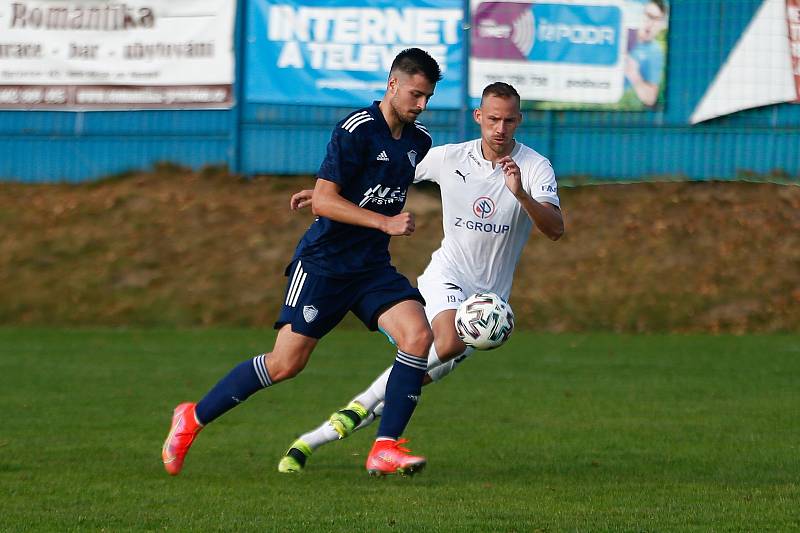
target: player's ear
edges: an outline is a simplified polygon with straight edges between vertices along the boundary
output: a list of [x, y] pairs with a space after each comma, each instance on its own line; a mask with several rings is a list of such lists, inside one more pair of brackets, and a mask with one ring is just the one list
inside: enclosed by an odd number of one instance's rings
[[387, 85], [387, 89], [390, 93], [394, 94], [397, 92], [398, 84], [399, 86], [399, 81], [396, 75], [392, 73], [390, 73], [390, 77], [389, 77]]
[[480, 108], [475, 108], [473, 112], [473, 117], [474, 119], [477, 124], [480, 124], [481, 112]]

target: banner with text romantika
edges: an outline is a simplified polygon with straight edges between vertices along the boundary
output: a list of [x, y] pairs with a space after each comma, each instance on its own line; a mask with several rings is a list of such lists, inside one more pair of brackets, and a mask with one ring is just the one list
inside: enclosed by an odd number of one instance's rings
[[312, 105], [362, 106], [382, 97], [385, 90], [389, 68], [396, 54], [405, 48], [418, 47], [426, 50], [439, 62], [443, 75], [430, 102], [430, 108], [456, 108], [460, 106], [463, 69], [462, 50], [462, 0], [253, 0], [248, 3], [246, 29], [247, 34], [245, 96], [247, 102]]
[[553, 109], [588, 109], [639, 110], [652, 109], [662, 105], [666, 62], [669, 3], [665, 0], [540, 0], [516, 1], [494, 0], [471, 0], [472, 17], [469, 92], [471, 97], [479, 98], [484, 86], [494, 81], [504, 81], [516, 87], [527, 107]]
[[233, 103], [234, 58], [233, 41], [235, 0], [128, 0], [119, 3], [100, 0], [0, 1], [0, 109], [100, 110], [182, 108], [230, 108]]

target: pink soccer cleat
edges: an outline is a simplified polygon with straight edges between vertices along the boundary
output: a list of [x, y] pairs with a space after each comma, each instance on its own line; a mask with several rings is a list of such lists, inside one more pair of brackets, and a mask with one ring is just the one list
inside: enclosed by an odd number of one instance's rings
[[366, 468], [369, 474], [373, 476], [381, 476], [395, 474], [399, 474], [403, 476], [410, 476], [422, 470], [426, 464], [426, 458], [419, 456], [414, 456], [410, 454], [410, 450], [401, 446], [409, 441], [405, 439], [401, 439], [397, 441], [389, 440], [380, 440], [375, 442], [366, 462]]
[[182, 468], [185, 457], [195, 438], [203, 426], [197, 422], [195, 415], [195, 403], [180, 403], [174, 410], [170, 431], [162, 448], [162, 460], [167, 473], [173, 476], [178, 475]]

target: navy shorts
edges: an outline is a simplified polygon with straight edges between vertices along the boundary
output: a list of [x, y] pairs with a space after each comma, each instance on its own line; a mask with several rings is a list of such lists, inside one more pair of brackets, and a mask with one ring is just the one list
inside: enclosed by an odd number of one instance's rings
[[419, 291], [411, 285], [409, 281], [392, 266], [350, 279], [332, 278], [307, 272], [303, 267], [301, 260], [295, 260], [287, 269], [288, 282], [283, 305], [278, 319], [275, 324], [276, 330], [287, 324], [291, 324], [293, 332], [319, 339], [333, 329], [350, 310], [372, 331], [378, 330], [377, 322], [381, 313], [396, 303], [406, 300], [416, 300], [425, 305], [424, 300]]

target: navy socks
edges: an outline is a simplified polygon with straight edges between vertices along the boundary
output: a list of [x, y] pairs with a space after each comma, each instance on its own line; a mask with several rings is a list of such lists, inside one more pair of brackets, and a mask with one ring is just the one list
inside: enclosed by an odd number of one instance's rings
[[233, 369], [210, 390], [201, 401], [197, 403], [195, 410], [198, 421], [204, 425], [211, 422], [246, 399], [254, 393], [263, 388], [270, 386], [272, 382], [267, 370], [265, 362], [265, 353], [241, 363]]
[[418, 402], [427, 365], [427, 359], [413, 356], [399, 350], [387, 383], [385, 397], [385, 405], [377, 435], [378, 438], [385, 438], [398, 439], [405, 429]]

